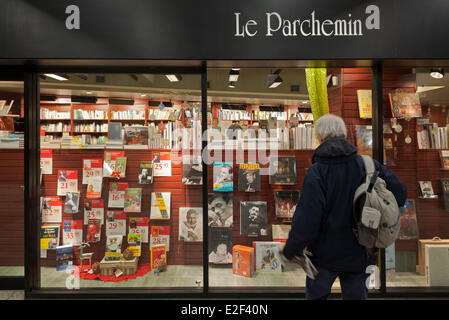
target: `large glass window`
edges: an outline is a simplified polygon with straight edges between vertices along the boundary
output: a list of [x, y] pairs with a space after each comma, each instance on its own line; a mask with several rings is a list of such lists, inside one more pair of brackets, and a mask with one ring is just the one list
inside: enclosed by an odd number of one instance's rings
[[[208, 156], [208, 170], [209, 282], [212, 290], [236, 290], [240, 287], [251, 288], [305, 288], [306, 275], [302, 269], [283, 271], [277, 255], [277, 248], [287, 239], [296, 205], [301, 196], [303, 181], [312, 159], [315, 148], [319, 145], [315, 135], [314, 119], [328, 112], [341, 116], [346, 123], [348, 141], [358, 147], [358, 153], [372, 155], [372, 137], [370, 93], [371, 85], [371, 68], [300, 69], [296, 68], [271, 69], [265, 68], [208, 69]], [[369, 288], [379, 288], [379, 273], [373, 273]], [[339, 293], [340, 285], [338, 277], [331, 289]]]
[[386, 252], [387, 287], [434, 287], [449, 286], [447, 254], [449, 242], [449, 222], [447, 214], [447, 173], [448, 135], [447, 131], [449, 99], [447, 88], [448, 80], [443, 68], [432, 68], [384, 68], [383, 73], [384, 117], [384, 135], [385, 155], [387, 164], [407, 186], [408, 195], [406, 203], [401, 212], [401, 227], [398, 240]]
[[1, 80], [0, 85], [0, 202], [0, 277], [24, 277], [24, 143], [24, 114], [23, 81], [5, 81]]
[[202, 164], [195, 156], [201, 146], [201, 102], [200, 75], [190, 74], [42, 74], [40, 82], [40, 139], [41, 171], [40, 194], [41, 198], [40, 243], [41, 288], [67, 288], [65, 289], [112, 287], [153, 288], [189, 288], [201, 290], [203, 276], [202, 269], [203, 236], [202, 229]]

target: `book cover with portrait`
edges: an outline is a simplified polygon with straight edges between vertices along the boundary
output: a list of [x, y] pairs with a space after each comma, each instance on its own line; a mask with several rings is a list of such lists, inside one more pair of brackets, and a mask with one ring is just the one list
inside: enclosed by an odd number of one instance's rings
[[232, 264], [232, 229], [230, 228], [214, 227], [209, 229], [209, 256], [208, 261], [212, 264]]
[[202, 161], [201, 156], [183, 156], [183, 172], [182, 183], [185, 185], [202, 185]]
[[238, 184], [238, 190], [246, 192], [255, 192], [261, 190], [260, 171], [260, 163], [239, 163]]
[[267, 203], [263, 201], [241, 201], [240, 204], [240, 233], [243, 235], [257, 235], [262, 236], [267, 235]]
[[214, 162], [213, 165], [213, 191], [233, 191], [233, 162]]
[[208, 226], [215, 227], [233, 227], [233, 195], [230, 193], [214, 193], [212, 194], [208, 194]]
[[190, 242], [197, 242], [203, 240], [203, 230], [202, 211], [202, 207], [180, 207], [179, 210], [179, 240]]

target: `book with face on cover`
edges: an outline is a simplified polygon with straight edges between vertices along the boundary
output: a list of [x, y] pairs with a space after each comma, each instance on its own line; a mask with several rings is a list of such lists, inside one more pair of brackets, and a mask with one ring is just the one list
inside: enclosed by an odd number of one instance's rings
[[150, 160], [149, 162], [141, 162], [139, 166], [138, 179], [138, 183], [141, 184], [152, 184], [153, 182], [153, 164]]
[[183, 156], [183, 172], [182, 183], [186, 185], [202, 185], [202, 165], [201, 156]]
[[213, 191], [233, 191], [233, 162], [214, 162], [213, 165]]
[[297, 183], [296, 168], [296, 156], [280, 156], [278, 157], [270, 157], [269, 170], [269, 184], [287, 184], [291, 185]]
[[64, 204], [64, 213], [72, 213], [70, 214], [77, 213], [79, 210], [79, 205], [80, 193], [78, 192], [67, 192]]
[[179, 210], [179, 236], [178, 240], [186, 241], [191, 242], [203, 241], [203, 230], [202, 211], [202, 207], [180, 207]]
[[209, 229], [209, 255], [208, 262], [214, 264], [232, 264], [232, 229], [230, 228], [215, 227]]
[[213, 227], [233, 227], [233, 195], [230, 193], [215, 193], [213, 194], [208, 194], [208, 226]]
[[61, 197], [57, 197], [52, 196], [48, 197], [42, 197], [42, 209], [41, 207], [42, 214], [42, 222], [49, 223], [61, 223], [62, 221], [62, 202]]
[[239, 191], [250, 192], [260, 191], [261, 187], [260, 176], [260, 163], [240, 163], [239, 166], [239, 173], [238, 177], [239, 181], [238, 188]]
[[104, 206], [103, 199], [84, 199], [84, 224], [88, 224], [90, 219], [99, 219], [103, 225], [104, 220]]
[[261, 235], [259, 236], [267, 235], [267, 203], [263, 201], [241, 201], [240, 204], [240, 234], [245, 235]]
[[418, 181], [420, 186], [421, 193], [424, 198], [431, 198], [435, 196], [431, 181]]

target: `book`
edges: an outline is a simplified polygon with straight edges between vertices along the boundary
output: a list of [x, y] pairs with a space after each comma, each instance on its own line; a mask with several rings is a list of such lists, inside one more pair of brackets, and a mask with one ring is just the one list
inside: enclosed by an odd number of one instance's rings
[[128, 247], [127, 248], [131, 250], [133, 252], [133, 256], [136, 257], [140, 257], [141, 255], [141, 234], [139, 233], [128, 233], [127, 240]]
[[284, 220], [289, 221], [291, 220], [296, 209], [296, 207], [299, 201], [300, 195], [300, 191], [292, 190], [281, 190], [274, 192], [275, 208], [275, 215], [278, 220]]
[[267, 235], [267, 203], [263, 201], [241, 201], [240, 204], [240, 234], [245, 235], [253, 235], [260, 236]]
[[122, 144], [122, 136], [121, 134], [122, 130], [122, 126], [121, 122], [112, 122], [112, 120], [109, 124], [108, 133], [108, 138], [107, 142], [114, 141], [115, 143]]
[[128, 233], [137, 233], [141, 235], [141, 242], [146, 243], [148, 243], [149, 235], [149, 221], [148, 217], [130, 217], [129, 220], [129, 226]]
[[102, 177], [102, 159], [83, 159], [83, 175], [82, 184], [88, 184], [88, 180], [91, 178], [96, 177]]
[[78, 246], [82, 244], [83, 238], [83, 221], [81, 220], [70, 220], [64, 219], [62, 225], [63, 229], [62, 230], [62, 235], [63, 245], [67, 245]]
[[122, 244], [122, 238], [124, 238], [120, 235], [111, 235], [113, 236], [108, 236], [106, 241], [105, 256], [105, 260], [108, 261], [120, 260]]
[[139, 164], [138, 181], [139, 184], [152, 184], [153, 182], [153, 164], [150, 160], [150, 162], [142, 162]]
[[215, 227], [209, 229], [209, 253], [208, 262], [212, 264], [232, 264], [232, 228], [227, 228]]
[[125, 126], [124, 129], [124, 146], [141, 147], [149, 148], [148, 147], [148, 140], [149, 136], [148, 127], [144, 126]]
[[440, 153], [440, 157], [442, 168], [447, 169], [449, 169], [449, 150], [440, 150], [439, 153]]
[[296, 168], [296, 156], [280, 156], [278, 157], [270, 157], [269, 162], [269, 184], [287, 184], [291, 185], [297, 183]]
[[42, 197], [42, 206], [41, 210], [42, 214], [42, 222], [45, 223], [61, 223], [62, 221], [62, 201], [60, 197], [55, 196], [52, 196], [48, 197]]
[[108, 207], [113, 208], [124, 208], [125, 202], [125, 198], [126, 190], [128, 187], [128, 182], [110, 182], [109, 185], [108, 206]]
[[125, 236], [126, 234], [126, 214], [124, 211], [114, 210], [108, 210], [107, 213], [106, 232], [106, 236], [116, 235]]
[[116, 157], [115, 164], [115, 169], [116, 177], [119, 179], [125, 177], [126, 177], [126, 170], [127, 158], [125, 157]]
[[142, 188], [127, 188], [125, 194], [124, 207], [124, 211], [127, 212], [141, 212]]
[[161, 219], [166, 220], [170, 219], [171, 213], [171, 193], [169, 192], [152, 192], [151, 195], [151, 203], [150, 218], [153, 219]]
[[272, 240], [277, 242], [286, 243], [289, 233], [291, 229], [291, 225], [284, 224], [280, 225], [273, 224], [272, 227]]
[[101, 198], [102, 184], [102, 176], [98, 176], [94, 177], [91, 177], [87, 179], [87, 183], [86, 198]]
[[238, 184], [238, 190], [246, 192], [253, 192], [260, 191], [261, 187], [260, 176], [260, 163], [239, 163]]
[[67, 191], [68, 192], [77, 192], [78, 190], [78, 170], [58, 170], [58, 176], [57, 195], [60, 196], [65, 196]]
[[44, 249], [56, 249], [57, 246], [59, 246], [59, 236], [60, 229], [59, 225], [42, 225], [41, 227], [40, 240], [40, 246], [41, 250]]
[[266, 272], [282, 272], [281, 261], [279, 251], [281, 244], [280, 242], [270, 241], [255, 241], [253, 242], [255, 261], [255, 267], [257, 271]]
[[151, 226], [150, 235], [150, 247], [155, 246], [161, 245], [165, 245], [166, 246], [166, 250], [168, 253], [170, 246], [170, 226], [159, 226], [153, 225]]
[[60, 246], [56, 247], [56, 271], [60, 271], [69, 270], [73, 268], [73, 246], [71, 245], [62, 245], [64, 246]]
[[213, 162], [213, 191], [233, 191], [233, 162]]
[[229, 193], [216, 193], [214, 194], [208, 194], [208, 226], [213, 227], [233, 227], [233, 195]]
[[116, 173], [115, 169], [116, 163], [116, 158], [119, 157], [124, 157], [124, 151], [105, 151], [104, 153], [103, 168], [103, 177], [116, 177]]
[[73, 214], [78, 212], [79, 211], [79, 207], [80, 193], [78, 192], [66, 192], [66, 196], [64, 204], [64, 213], [68, 213]]
[[202, 185], [203, 176], [202, 175], [202, 163], [201, 156], [183, 156], [183, 172], [182, 183], [185, 185]]
[[202, 211], [202, 207], [195, 207], [189, 208], [185, 207], [181, 207], [179, 210], [179, 236], [178, 240], [187, 241], [193, 241], [195, 242], [203, 240], [203, 234]]
[[157, 245], [159, 246], [154, 246], [150, 247], [150, 252], [151, 270], [157, 270], [161, 263], [165, 263], [167, 262], [166, 258], [167, 258], [165, 245]]
[[101, 219], [88, 219], [86, 238], [87, 243], [88, 242], [95, 243], [100, 242], [101, 238], [101, 226], [102, 222]]
[[171, 152], [153, 152], [153, 176], [156, 177], [171, 176], [172, 163], [171, 160]]
[[104, 206], [103, 199], [84, 199], [84, 224], [88, 224], [90, 219], [97, 219], [101, 220], [101, 224], [103, 224], [104, 220]]
[[398, 237], [399, 240], [404, 240], [417, 239], [419, 238], [417, 218], [416, 217], [416, 211], [415, 204], [414, 200], [407, 199], [403, 207], [400, 207], [400, 229]]
[[449, 179], [443, 178], [441, 179], [440, 180], [440, 195], [442, 203], [443, 208], [444, 210], [449, 212]]
[[435, 196], [432, 185], [431, 181], [418, 181], [420, 188], [421, 193], [424, 198], [432, 198]]
[[254, 273], [254, 248], [240, 245], [233, 245], [233, 253], [232, 270], [233, 274], [234, 274], [246, 277], [252, 277]]
[[360, 118], [364, 119], [368, 119], [372, 118], [372, 91], [370, 90], [357, 90], [358, 103], [359, 111]]
[[356, 142], [357, 150], [359, 155], [367, 155], [371, 157], [372, 157], [373, 136], [372, 135], [372, 126], [370, 125], [357, 125], [355, 126], [356, 136]]
[[392, 113], [394, 117], [398, 119], [411, 118], [418, 118], [422, 117], [422, 110], [418, 93], [412, 93], [398, 92], [396, 93], [389, 93], [389, 97], [391, 108]]

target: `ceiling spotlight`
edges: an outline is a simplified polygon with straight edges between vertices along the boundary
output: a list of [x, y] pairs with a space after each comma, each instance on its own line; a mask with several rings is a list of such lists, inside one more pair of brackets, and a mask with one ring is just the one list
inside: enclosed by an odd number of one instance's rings
[[239, 71], [237, 70], [231, 69], [231, 71], [229, 73], [229, 80], [230, 82], [234, 82], [238, 81], [239, 73]]
[[182, 76], [173, 74], [167, 74], [166, 76], [170, 82], [177, 82], [182, 80]]
[[51, 74], [46, 74], [44, 75], [50, 78], [54, 78], [53, 79], [61, 81], [65, 81], [69, 80], [67, 75], [63, 75]]
[[141, 94], [141, 97], [146, 97], [146, 94]]
[[281, 69], [278, 69], [273, 73], [269, 75], [268, 76], [267, 81], [268, 85], [267, 83], [268, 88], [275, 88], [279, 86], [283, 81], [279, 74], [281, 71]]
[[444, 69], [442, 68], [433, 68], [430, 70], [430, 74], [433, 78], [440, 79], [444, 77]]
[[92, 91], [86, 91], [86, 94], [92, 94]]
[[230, 81], [228, 85], [229, 88], [235, 88], [235, 82], [231, 81]]

